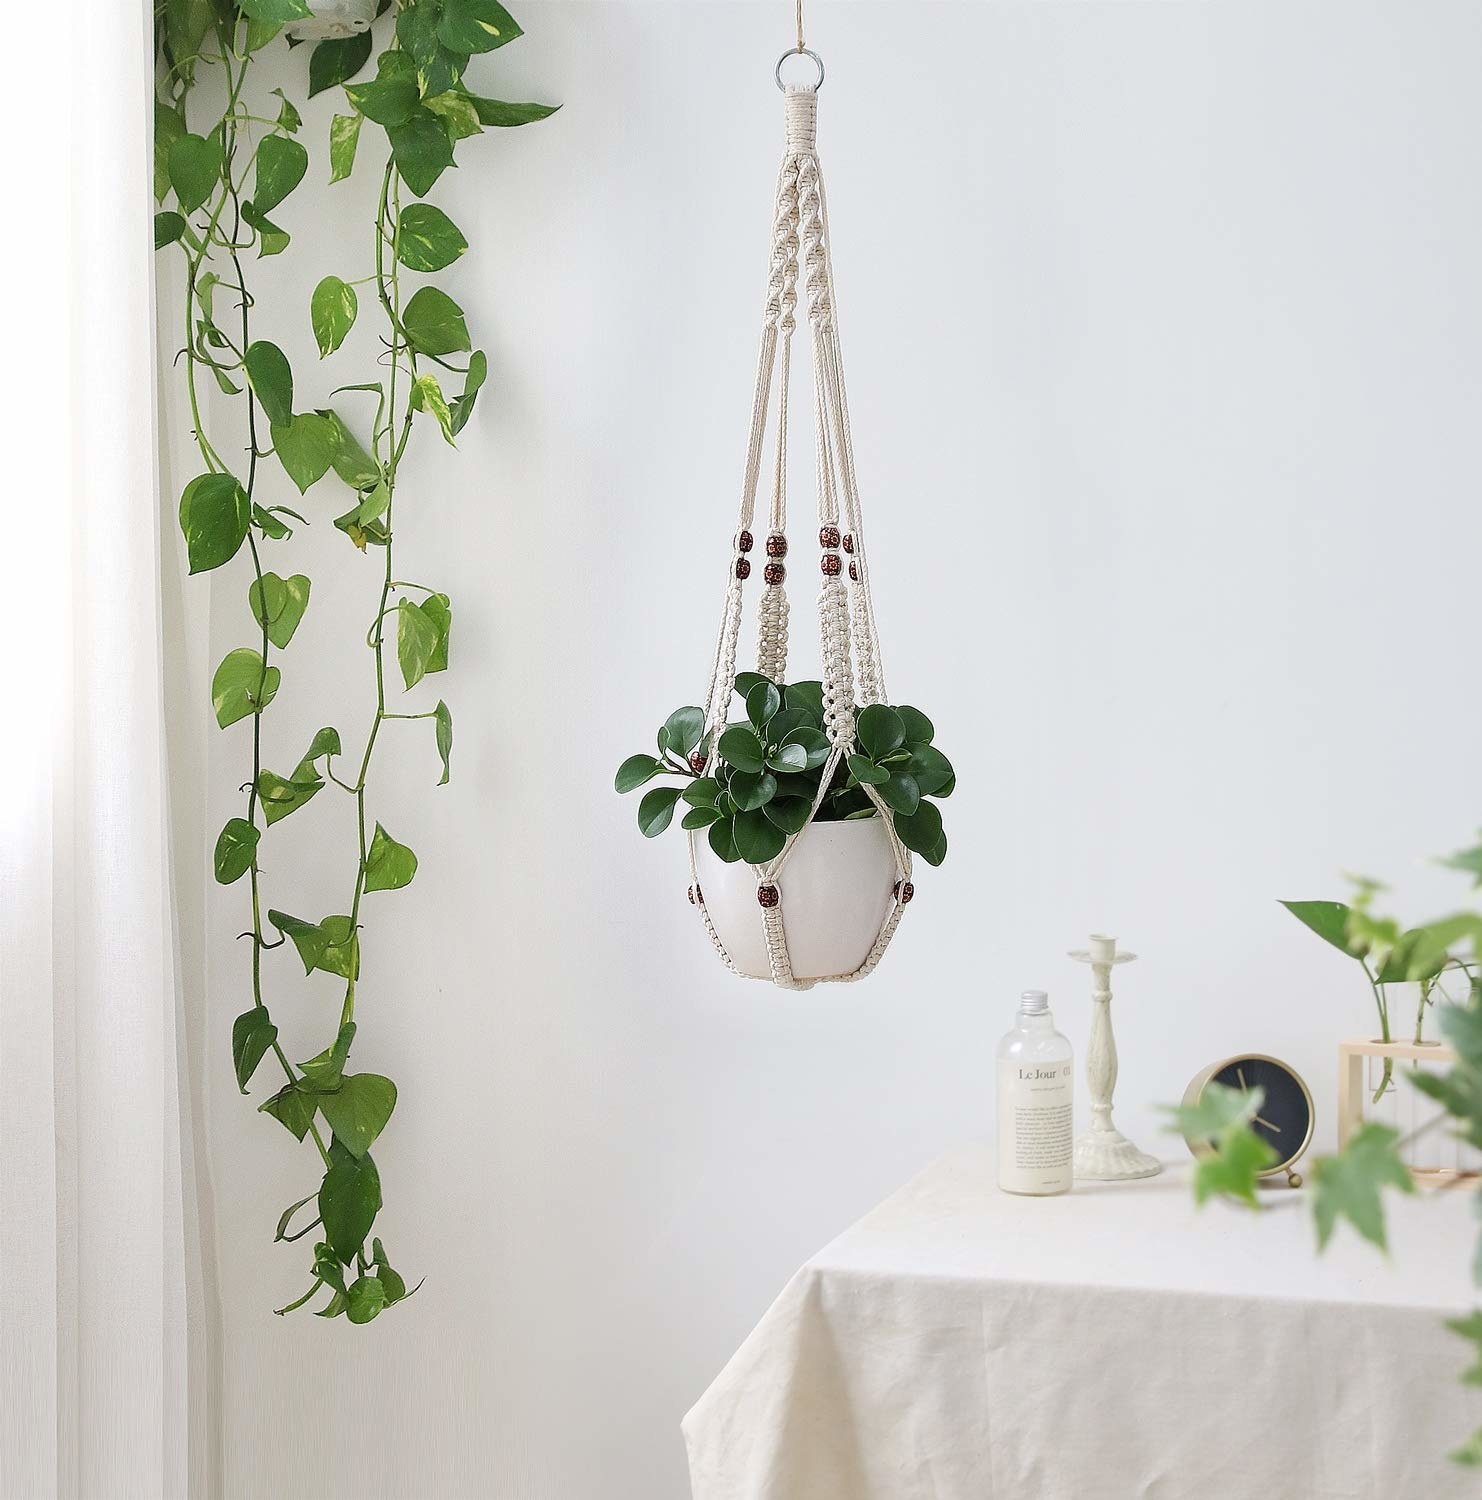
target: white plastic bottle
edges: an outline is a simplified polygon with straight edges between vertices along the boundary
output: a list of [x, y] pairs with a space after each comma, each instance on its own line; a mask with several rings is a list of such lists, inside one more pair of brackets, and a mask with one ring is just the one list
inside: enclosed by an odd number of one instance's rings
[[1071, 1043], [1055, 1029], [1046, 991], [1031, 990], [1021, 993], [1015, 1027], [1002, 1038], [998, 1048], [998, 1185], [1004, 1191], [1026, 1195], [1053, 1195], [1068, 1191], [1072, 1187], [1073, 1119], [1073, 1064]]

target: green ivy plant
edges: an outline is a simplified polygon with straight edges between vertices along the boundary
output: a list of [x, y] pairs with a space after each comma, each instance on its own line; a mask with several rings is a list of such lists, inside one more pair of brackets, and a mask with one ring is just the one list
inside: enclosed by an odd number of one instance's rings
[[657, 732], [657, 755], [637, 754], [626, 759], [616, 773], [615, 790], [625, 794], [660, 776], [677, 777], [679, 783], [652, 788], [639, 802], [638, 825], [646, 837], [655, 837], [669, 827], [679, 801], [688, 805], [680, 826], [687, 830], [706, 829], [710, 846], [722, 861], [764, 864], [777, 856], [788, 837], [813, 822], [872, 818], [878, 809], [863, 788], [872, 786], [886, 805], [901, 842], [932, 865], [941, 865], [948, 848], [940, 811], [932, 799], [949, 797], [956, 784], [952, 764], [934, 744], [933, 722], [916, 708], [872, 705], [856, 712], [856, 738], [849, 754], [839, 761], [819, 801], [830, 745], [823, 726], [822, 684], [813, 680], [782, 686], [757, 673], [740, 673], [734, 681], [746, 715], [720, 732], [711, 765], [702, 709], [691, 705], [675, 710]]
[[[1315, 932], [1362, 963], [1377, 991], [1387, 982], [1416, 982], [1432, 997], [1441, 975], [1452, 971], [1466, 978], [1465, 1000], [1436, 1007], [1441, 1030], [1457, 1057], [1446, 1072], [1406, 1068], [1402, 1076], [1441, 1108], [1406, 1135], [1383, 1123], [1367, 1121], [1354, 1132], [1342, 1151], [1315, 1160], [1311, 1201], [1319, 1251], [1325, 1247], [1342, 1221], [1382, 1251], [1387, 1249], [1384, 1193], [1413, 1193], [1416, 1186], [1403, 1158], [1408, 1147], [1436, 1130], [1446, 1129], [1458, 1139], [1482, 1150], [1482, 913], [1467, 908], [1412, 927], [1375, 913], [1374, 901], [1383, 888], [1371, 880], [1359, 880], [1353, 903], [1284, 903]], [[1249, 1126], [1261, 1103], [1261, 1091], [1230, 1090], [1211, 1083], [1195, 1107], [1173, 1110], [1174, 1129], [1211, 1140], [1213, 1151], [1195, 1166], [1194, 1187], [1197, 1202], [1221, 1195], [1256, 1208], [1256, 1181], [1275, 1156]], [[1471, 1344], [1473, 1362], [1459, 1378], [1468, 1385], [1482, 1385], [1482, 1308], [1446, 1324]], [[1474, 877], [1473, 891], [1482, 886], [1481, 843], [1441, 861]], [[1461, 1465], [1482, 1467], [1481, 1426], [1450, 1456]], [[1482, 1238], [1481, 1234], [1470, 1261], [1474, 1283], [1482, 1288]], [[1387, 1071], [1376, 1100], [1394, 1083]]]
[[[372, 815], [367, 799], [383, 728], [391, 721], [430, 721], [444, 784], [449, 781], [453, 718], [445, 702], [404, 712], [391, 707], [389, 671], [410, 691], [448, 665], [453, 606], [446, 592], [395, 577], [394, 518], [413, 432], [429, 428], [453, 445], [487, 377], [487, 356], [474, 348], [461, 307], [432, 282], [404, 283], [446, 269], [468, 249], [466, 238], [445, 212], [424, 200], [468, 137], [545, 118], [553, 107], [483, 98], [463, 82], [472, 58], [516, 39], [522, 31], [498, 0], [382, 0], [380, 30], [318, 43], [308, 57], [308, 94], [344, 86], [348, 112], [334, 116], [328, 139], [328, 183], [351, 176], [366, 121], [383, 133], [377, 212], [361, 275], [323, 277], [306, 312], [322, 360], [339, 350], [359, 316], [359, 288], [373, 288], [381, 351], [373, 377], [338, 386], [345, 408], [301, 403], [302, 386], [281, 348], [255, 333], [263, 311], [249, 288], [248, 261], [285, 252], [291, 234], [274, 219], [309, 172], [300, 112], [280, 88], [271, 114], [247, 100], [253, 58], [311, 10], [307, 0], [160, 0], [155, 17], [161, 67], [155, 126], [156, 245], [182, 252], [186, 309], [180, 358], [202, 470], [185, 486], [178, 510], [191, 573], [215, 571], [246, 555], [245, 608], [255, 639], [228, 652], [214, 672], [211, 693], [218, 725], [250, 724], [244, 808], [222, 828], [214, 850], [214, 877], [225, 886], [246, 879], [250, 912], [250, 1005], [232, 1023], [232, 1056], [242, 1093], [271, 1054], [283, 1082], [258, 1108], [318, 1153], [320, 1182], [279, 1216], [275, 1239], [292, 1243], [316, 1231], [308, 1290], [281, 1313], [328, 1293], [319, 1315], [364, 1324], [410, 1293], [371, 1231], [382, 1206], [381, 1178], [371, 1152], [397, 1106], [396, 1084], [381, 1074], [350, 1071], [368, 896], [406, 887], [418, 871], [418, 856]], [[374, 702], [359, 753], [347, 758], [338, 729], [321, 727], [288, 771], [271, 769], [262, 723], [283, 681], [276, 655], [288, 651], [311, 600], [311, 579], [277, 560], [307, 516], [273, 498], [282, 474], [301, 496], [332, 474], [349, 494], [328, 509], [351, 558], [378, 550], [374, 613], [367, 634]], [[309, 804], [328, 782], [354, 801], [356, 834], [345, 910], [310, 919], [267, 905], [260, 853], [275, 824]], [[290, 1062], [271, 1016], [265, 955], [290, 943], [306, 971], [334, 975], [343, 994], [329, 1044], [312, 1059]], [[225, 100], [199, 129], [191, 129], [193, 88], [202, 67], [221, 69]], [[207, 426], [200, 388], [207, 371], [236, 411], [227, 434]]]

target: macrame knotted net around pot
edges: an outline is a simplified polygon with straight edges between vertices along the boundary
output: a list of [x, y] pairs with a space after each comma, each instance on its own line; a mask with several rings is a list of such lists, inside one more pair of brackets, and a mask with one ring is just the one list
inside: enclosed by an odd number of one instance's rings
[[[854, 746], [856, 709], [886, 702], [838, 333], [826, 201], [816, 146], [816, 88], [789, 85], [784, 88], [786, 147], [777, 183], [767, 296], [739, 515], [705, 704], [705, 772], [713, 771], [718, 739], [725, 729], [736, 670], [745, 586], [759, 574], [757, 672], [781, 685], [787, 673], [790, 615], [786, 581], [790, 562], [787, 532], [788, 440], [791, 358], [801, 274], [812, 353], [820, 587], [817, 597], [824, 727], [830, 748], [812, 811], [815, 817], [838, 766]], [[874, 787], [866, 786], [877, 816], [863, 820], [806, 824], [766, 865], [725, 865], [709, 848], [702, 830], [689, 835], [693, 901], [722, 960], [737, 972], [791, 989], [864, 978], [878, 965], [913, 894], [911, 855], [896, 833], [889, 810]], [[775, 439], [766, 535], [757, 549], [755, 515], [769, 415], [775, 411]], [[731, 899], [740, 880], [751, 916], [743, 923], [720, 921], [720, 884]], [[717, 926], [729, 928], [729, 948]]]

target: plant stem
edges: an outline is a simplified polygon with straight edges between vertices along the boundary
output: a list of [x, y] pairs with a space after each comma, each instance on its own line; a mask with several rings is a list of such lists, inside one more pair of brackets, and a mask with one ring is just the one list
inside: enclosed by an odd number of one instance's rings
[[[1377, 977], [1369, 967], [1367, 960], [1361, 959], [1361, 963], [1373, 993], [1380, 1020], [1381, 1038], [1386, 1044], [1392, 1040], [1391, 1035], [1387, 999], [1384, 986], [1378, 982]], [[1377, 1103], [1393, 1085], [1393, 1059], [1384, 1058], [1380, 1084], [1372, 1096], [1371, 1103]]]

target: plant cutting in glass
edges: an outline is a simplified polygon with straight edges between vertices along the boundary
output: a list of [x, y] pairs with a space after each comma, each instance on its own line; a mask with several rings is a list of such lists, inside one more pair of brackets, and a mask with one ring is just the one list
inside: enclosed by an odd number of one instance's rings
[[[357, 286], [372, 286], [382, 325], [377, 377], [337, 388], [364, 410], [296, 409], [294, 372], [283, 350], [253, 332], [265, 311], [249, 289], [245, 257], [284, 253], [291, 235], [270, 218], [302, 183], [309, 166], [299, 111], [280, 88], [271, 114], [247, 102], [248, 73], [261, 50], [314, 13], [307, 0], [158, 0], [156, 31], [162, 70], [155, 122], [155, 172], [157, 248], [179, 245], [185, 270], [184, 376], [202, 470], [185, 488], [178, 509], [191, 573], [213, 571], [247, 554], [246, 602], [256, 641], [228, 652], [212, 678], [213, 707], [220, 727], [250, 721], [250, 771], [242, 813], [225, 824], [215, 845], [214, 876], [222, 885], [248, 879], [251, 1005], [232, 1024], [232, 1060], [242, 1093], [270, 1053], [284, 1082], [259, 1108], [317, 1151], [322, 1176], [317, 1188], [282, 1212], [275, 1239], [294, 1242], [316, 1231], [309, 1289], [281, 1313], [328, 1293], [319, 1315], [365, 1324], [409, 1292], [371, 1230], [382, 1205], [380, 1175], [370, 1152], [397, 1104], [396, 1086], [382, 1074], [350, 1072], [367, 895], [404, 888], [417, 874], [418, 856], [370, 816], [367, 799], [375, 753], [388, 720], [431, 720], [444, 783], [448, 782], [453, 720], [445, 703], [406, 713], [389, 708], [386, 651], [394, 620], [396, 662], [406, 691], [447, 666], [453, 609], [446, 593], [395, 576], [393, 518], [414, 425], [435, 428], [450, 445], [467, 422], [487, 373], [486, 356], [473, 348], [462, 309], [444, 291], [426, 282], [406, 296], [402, 273], [435, 274], [463, 255], [468, 242], [444, 211], [421, 201], [454, 160], [458, 143], [490, 126], [515, 126], [545, 118], [553, 107], [481, 98], [462, 82], [471, 59], [519, 37], [521, 28], [495, 0], [381, 0], [380, 14], [390, 10], [373, 78], [357, 84], [376, 47], [372, 30], [321, 42], [308, 57], [308, 94], [344, 85], [351, 113], [334, 116], [328, 137], [329, 182], [350, 177], [366, 120], [385, 131], [385, 157], [366, 273], [353, 279], [326, 275], [313, 293], [308, 317], [322, 359], [339, 349], [358, 318]], [[302, 495], [332, 472], [351, 491], [351, 505], [332, 521], [358, 553], [379, 549], [376, 609], [366, 637], [373, 668], [374, 706], [353, 771], [335, 770], [343, 742], [335, 727], [321, 728], [286, 775], [267, 768], [262, 720], [283, 682], [272, 656], [289, 648], [311, 600], [308, 576], [264, 566], [268, 548], [282, 549], [307, 517], [269, 497], [277, 477], [270, 458]], [[354, 801], [355, 831], [348, 910], [312, 920], [266, 907], [260, 847], [276, 823], [307, 805], [328, 781]], [[316, 1057], [291, 1063], [271, 1017], [264, 955], [289, 943], [305, 966], [344, 983], [333, 1039]], [[193, 85], [203, 65], [222, 69], [225, 102], [204, 129], [192, 131], [188, 117]], [[199, 381], [207, 370], [230, 403], [235, 429], [226, 435], [208, 426]], [[449, 373], [463, 382], [456, 396], [442, 390]], [[369, 442], [355, 431], [368, 418]]]

